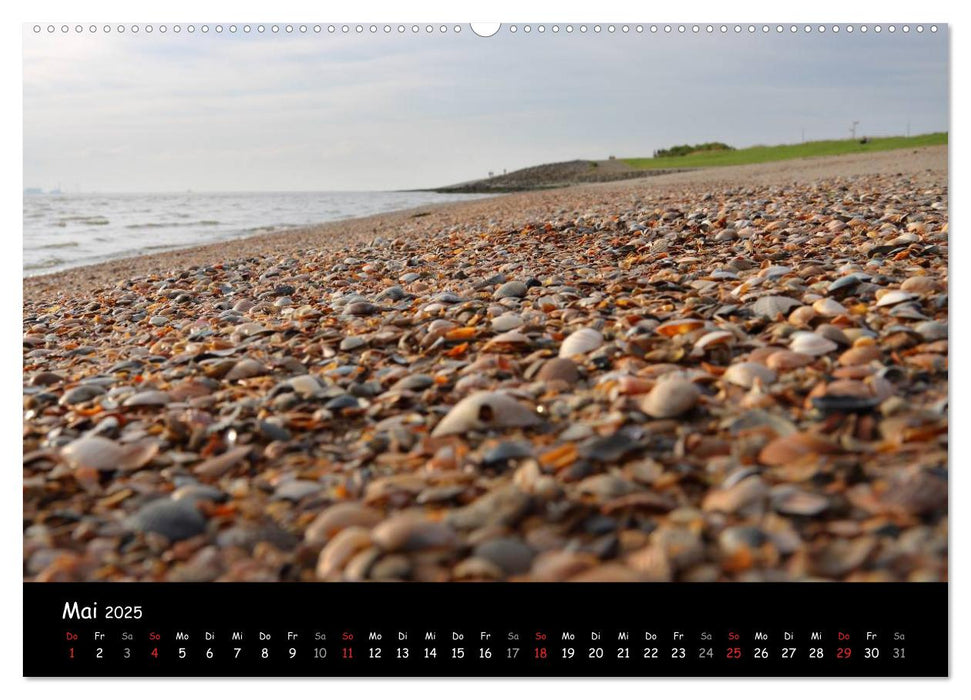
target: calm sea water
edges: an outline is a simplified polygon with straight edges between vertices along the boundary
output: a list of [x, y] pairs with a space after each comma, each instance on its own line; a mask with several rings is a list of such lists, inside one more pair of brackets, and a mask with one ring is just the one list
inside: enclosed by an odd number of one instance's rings
[[28, 276], [115, 259], [325, 222], [439, 203], [478, 198], [482, 195], [449, 195], [426, 192], [227, 193], [188, 193], [174, 194], [94, 194], [24, 195], [24, 225], [23, 274]]

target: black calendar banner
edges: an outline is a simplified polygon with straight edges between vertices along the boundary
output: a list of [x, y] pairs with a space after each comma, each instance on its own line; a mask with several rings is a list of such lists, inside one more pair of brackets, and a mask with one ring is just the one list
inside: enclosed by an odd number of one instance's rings
[[947, 583], [894, 584], [468, 584], [445, 586], [434, 584], [104, 584], [25, 584], [24, 675], [29, 676], [498, 676], [754, 677], [759, 676], [946, 676], [948, 672]]

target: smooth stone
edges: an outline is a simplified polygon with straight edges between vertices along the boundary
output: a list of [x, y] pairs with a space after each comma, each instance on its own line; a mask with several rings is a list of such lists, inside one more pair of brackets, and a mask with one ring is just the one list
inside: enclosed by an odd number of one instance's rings
[[151, 406], [163, 406], [171, 402], [171, 398], [168, 393], [155, 390], [137, 392], [125, 400], [122, 405], [126, 407]]
[[82, 385], [69, 390], [63, 394], [58, 403], [61, 405], [74, 405], [89, 401], [101, 395], [105, 394], [105, 390], [97, 385]]
[[536, 555], [536, 551], [515, 537], [503, 537], [486, 541], [474, 548], [474, 556], [491, 562], [501, 568], [506, 575], [524, 574], [529, 570]]
[[403, 513], [393, 516], [374, 527], [371, 533], [373, 542], [383, 550], [389, 552], [424, 550], [428, 549], [453, 548], [458, 545], [458, 536], [447, 524], [426, 519], [414, 513]]
[[291, 501], [296, 502], [311, 495], [316, 494], [323, 490], [324, 486], [320, 482], [307, 480], [292, 479], [281, 483], [276, 489], [273, 495], [274, 499]]
[[517, 280], [513, 280], [501, 285], [494, 295], [494, 298], [498, 299], [507, 298], [522, 298], [527, 294], [528, 289], [525, 283]]
[[561, 381], [570, 386], [575, 385], [579, 380], [580, 376], [576, 364], [570, 359], [566, 357], [560, 357], [547, 360], [536, 375], [536, 379], [544, 382]]
[[345, 502], [332, 505], [318, 515], [304, 532], [304, 540], [310, 545], [323, 545], [341, 531], [352, 526], [370, 528], [381, 522], [384, 516], [381, 511], [355, 502]]
[[128, 519], [128, 524], [131, 529], [161, 534], [171, 541], [183, 540], [203, 533], [206, 528], [206, 519], [197, 507], [194, 499], [173, 500], [166, 498], [150, 502], [141, 508]]

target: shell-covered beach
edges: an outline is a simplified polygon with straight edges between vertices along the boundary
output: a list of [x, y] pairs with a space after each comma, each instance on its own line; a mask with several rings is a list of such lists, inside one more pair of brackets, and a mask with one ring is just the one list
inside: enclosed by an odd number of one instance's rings
[[679, 173], [437, 206], [82, 268], [23, 281], [24, 579], [34, 581], [311, 581], [315, 580], [718, 581], [918, 581], [947, 579], [948, 375], [948, 191], [946, 147]]

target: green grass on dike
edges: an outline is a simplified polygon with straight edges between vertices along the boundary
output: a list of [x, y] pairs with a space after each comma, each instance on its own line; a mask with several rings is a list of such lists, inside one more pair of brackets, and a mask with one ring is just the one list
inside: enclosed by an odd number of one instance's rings
[[866, 145], [851, 139], [808, 142], [797, 144], [770, 146], [759, 146], [729, 151], [717, 151], [699, 152], [682, 156], [655, 158], [624, 158], [624, 162], [636, 169], [672, 169], [753, 164], [788, 159], [861, 153], [948, 144], [948, 132], [942, 132], [909, 137], [898, 136], [894, 137], [872, 138]]

